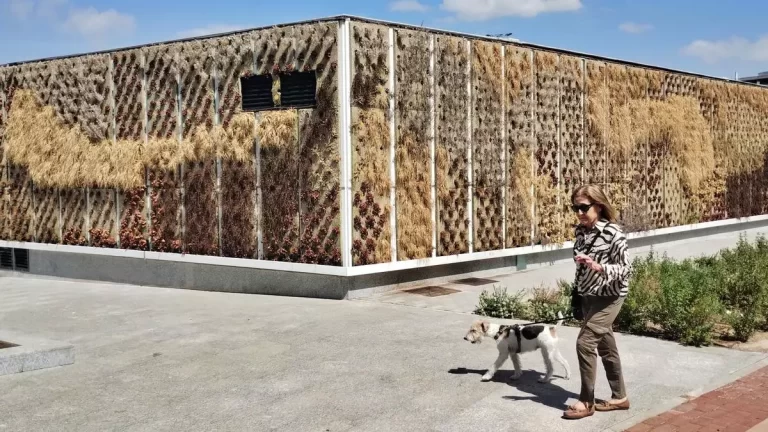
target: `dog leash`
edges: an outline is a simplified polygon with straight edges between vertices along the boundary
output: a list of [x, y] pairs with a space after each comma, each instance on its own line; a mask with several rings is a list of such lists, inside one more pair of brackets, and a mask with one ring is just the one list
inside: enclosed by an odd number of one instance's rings
[[[575, 318], [571, 315], [569, 316], [565, 316], [562, 318], [557, 318], [549, 320], [543, 321], [534, 322], [530, 323], [522, 324], [522, 326], [526, 326], [540, 324], [553, 324], [562, 319], [563, 321]], [[518, 325], [520, 324], [515, 324]]]

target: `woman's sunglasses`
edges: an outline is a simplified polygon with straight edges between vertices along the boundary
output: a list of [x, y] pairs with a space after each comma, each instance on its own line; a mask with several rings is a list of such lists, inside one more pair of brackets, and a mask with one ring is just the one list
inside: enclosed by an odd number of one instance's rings
[[573, 211], [573, 212], [577, 213], [581, 212], [582, 213], [587, 213], [593, 205], [593, 204], [589, 203], [591, 204], [587, 204], [573, 205], [571, 207]]

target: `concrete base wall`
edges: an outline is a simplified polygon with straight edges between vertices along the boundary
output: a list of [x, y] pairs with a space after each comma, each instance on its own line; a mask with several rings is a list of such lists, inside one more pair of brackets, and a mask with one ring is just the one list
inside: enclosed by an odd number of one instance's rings
[[214, 265], [194, 263], [97, 255], [30, 250], [30, 274], [73, 279], [94, 280], [135, 285], [237, 293], [277, 295], [339, 299], [343, 299], [346, 293], [344, 277], [338, 276]]
[[[76, 253], [29, 248], [29, 272], [23, 274], [80, 280], [90, 280], [148, 286], [239, 293], [293, 296], [329, 299], [357, 298], [387, 291], [420, 285], [444, 283], [451, 280], [469, 277], [486, 277], [497, 274], [543, 267], [572, 259], [572, 250], [567, 248], [514, 256], [506, 256], [438, 265], [426, 265], [408, 269], [388, 270], [359, 275], [334, 275], [295, 271], [253, 268], [158, 259], [115, 256], [104, 254]], [[663, 254], [665, 247], [687, 242], [692, 244], [688, 257], [714, 254], [723, 248], [735, 245], [742, 233], [749, 233], [751, 238], [760, 233], [768, 234], [768, 219], [675, 232], [629, 239], [630, 252], [646, 251], [652, 248]], [[11, 273], [0, 271], [0, 276]]]

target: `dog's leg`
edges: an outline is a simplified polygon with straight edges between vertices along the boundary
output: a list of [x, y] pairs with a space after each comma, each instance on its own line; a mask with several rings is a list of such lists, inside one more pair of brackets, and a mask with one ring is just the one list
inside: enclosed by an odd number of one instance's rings
[[553, 360], [555, 349], [551, 347], [543, 346], [542, 345], [541, 350], [542, 354], [546, 368], [546, 375], [538, 380], [541, 383], [546, 383], [552, 381], [553, 371]]
[[514, 365], [515, 370], [515, 374], [513, 375], [511, 379], [514, 380], [518, 380], [522, 375], [521, 357], [519, 354], [515, 353], [510, 353], [510, 356]]
[[569, 381], [571, 373], [570, 369], [569, 364], [565, 358], [564, 358], [559, 350], [560, 349], [555, 349], [554, 353], [555, 355], [555, 359], [562, 365], [565, 370], [565, 379]]
[[507, 351], [500, 351], [499, 355], [494, 363], [491, 367], [482, 378], [482, 381], [485, 382], [490, 381], [497, 371], [503, 365], [506, 360], [507, 356]]

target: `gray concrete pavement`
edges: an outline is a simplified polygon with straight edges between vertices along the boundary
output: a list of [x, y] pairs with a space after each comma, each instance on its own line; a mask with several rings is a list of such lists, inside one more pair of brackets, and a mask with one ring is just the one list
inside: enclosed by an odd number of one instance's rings
[[[519, 383], [506, 383], [511, 364], [505, 365], [496, 381], [482, 384], [480, 376], [494, 359], [495, 349], [490, 343], [474, 347], [461, 339], [474, 317], [469, 314], [387, 304], [375, 301], [335, 301], [204, 292], [28, 278], [0, 277], [0, 329], [74, 344], [77, 362], [69, 366], [0, 377], [0, 431], [393, 431], [591, 431], [606, 430], [679, 400], [679, 396], [724, 379], [731, 379], [765, 360], [765, 355], [714, 348], [693, 349], [651, 339], [619, 336], [633, 408], [630, 412], [602, 414], [574, 423], [559, 419], [562, 410], [577, 394], [579, 383], [574, 346], [576, 329], [562, 328], [562, 349], [575, 374], [569, 382], [558, 378], [550, 384], [537, 384], [544, 363], [537, 353], [524, 356], [525, 375]], [[598, 395], [608, 395], [605, 379], [599, 379]]]

